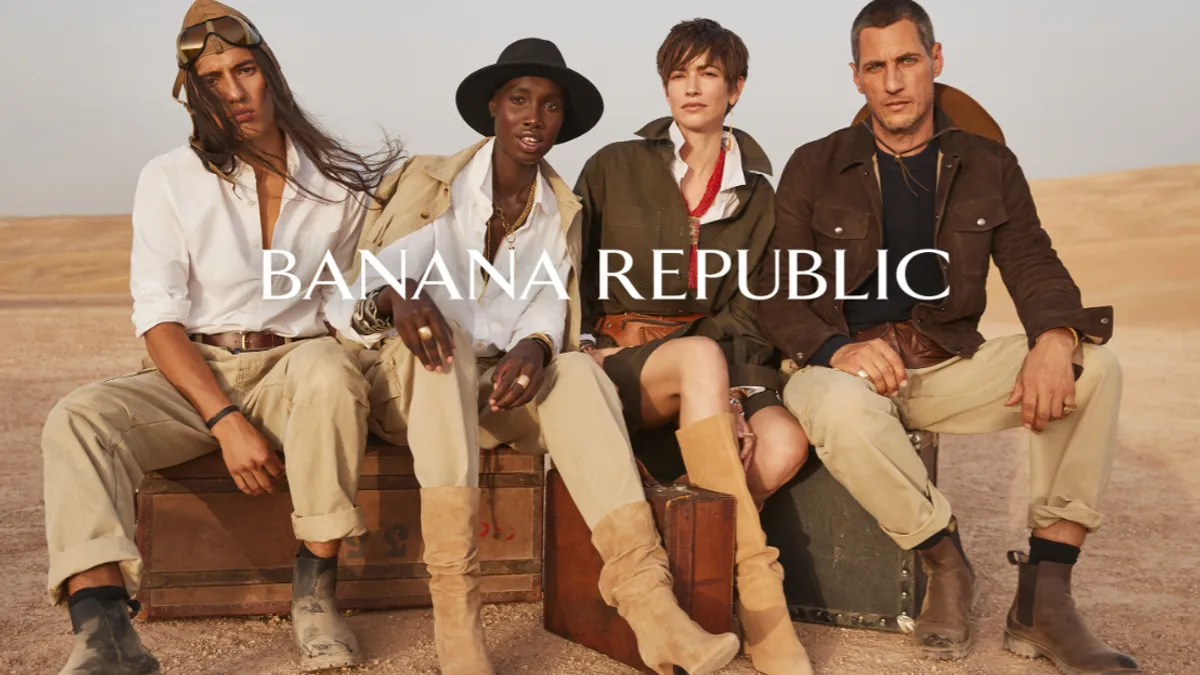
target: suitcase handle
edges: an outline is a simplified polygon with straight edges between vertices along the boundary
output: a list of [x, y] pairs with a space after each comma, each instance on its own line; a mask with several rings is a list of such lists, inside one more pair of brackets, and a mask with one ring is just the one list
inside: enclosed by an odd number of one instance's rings
[[658, 488], [663, 486], [651, 475], [640, 459], [634, 457], [645, 488]]

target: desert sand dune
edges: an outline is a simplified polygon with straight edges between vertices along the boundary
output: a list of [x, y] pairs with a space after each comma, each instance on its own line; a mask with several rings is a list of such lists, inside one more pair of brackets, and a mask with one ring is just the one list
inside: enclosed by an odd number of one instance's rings
[[[1105, 503], [1106, 523], [1090, 540], [1079, 565], [1076, 600], [1101, 637], [1136, 656], [1148, 673], [1191, 675], [1200, 671], [1200, 651], [1192, 621], [1200, 591], [1200, 541], [1195, 535], [1200, 514], [1200, 402], [1195, 383], [1199, 381], [1200, 293], [1200, 167], [1194, 165], [1040, 182], [1033, 185], [1044, 224], [1081, 287], [1086, 305], [1115, 305], [1115, 337], [1111, 345], [1123, 362], [1125, 379], [1118, 457]], [[55, 673], [70, 650], [70, 626], [64, 611], [46, 606], [41, 464], [38, 446], [42, 422], [54, 401], [78, 385], [134, 369], [143, 351], [132, 335], [128, 302], [128, 216], [0, 220], [0, 392], [9, 404], [0, 408], [0, 563], [7, 572], [9, 596], [0, 611], [0, 673]], [[919, 661], [903, 636], [797, 624], [820, 674], [1052, 675], [1057, 672], [1047, 661], [1030, 662], [1001, 650], [1000, 633], [1017, 580], [1003, 552], [1026, 546], [1023, 524], [1029, 460], [1022, 430], [978, 437], [944, 437], [939, 481], [960, 516], [966, 548], [982, 578], [984, 595], [976, 615], [980, 646], [968, 659], [954, 663]], [[169, 673], [296, 673], [288, 621], [253, 618], [143, 623], [143, 636]], [[488, 606], [483, 613], [497, 672], [616, 675], [633, 671], [542, 631], [539, 604]], [[357, 672], [387, 674], [436, 673], [430, 610], [358, 613], [351, 618], [369, 663]], [[984, 332], [991, 337], [1020, 330], [998, 274], [993, 271]], [[743, 656], [722, 673], [752, 675], [750, 664]]]

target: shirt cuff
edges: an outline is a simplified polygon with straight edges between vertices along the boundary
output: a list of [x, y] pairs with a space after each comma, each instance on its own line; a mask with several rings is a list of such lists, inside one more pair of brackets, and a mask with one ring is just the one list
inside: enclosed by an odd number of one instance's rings
[[813, 365], [826, 367], [830, 367], [830, 360], [837, 351], [843, 347], [854, 342], [849, 337], [842, 335], [834, 335], [827, 340], [813, 355], [808, 364]]
[[179, 299], [165, 298], [160, 301], [146, 302], [135, 302], [132, 317], [132, 321], [135, 327], [135, 337], [139, 339], [154, 326], [164, 323], [177, 323], [182, 325], [186, 328], [191, 303], [185, 299]]

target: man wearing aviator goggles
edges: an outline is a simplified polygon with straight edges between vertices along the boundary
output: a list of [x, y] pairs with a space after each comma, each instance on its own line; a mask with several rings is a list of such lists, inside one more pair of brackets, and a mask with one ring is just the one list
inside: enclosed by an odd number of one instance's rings
[[76, 644], [62, 675], [150, 675], [160, 672], [159, 663], [142, 644], [130, 619], [131, 596], [139, 587], [144, 567], [135, 541], [133, 498], [144, 474], [220, 451], [236, 486], [248, 495], [275, 494], [286, 480], [293, 507], [292, 526], [299, 545], [292, 575], [293, 632], [305, 672], [356, 665], [362, 660], [355, 637], [336, 606], [337, 557], [341, 539], [365, 533], [364, 518], [354, 501], [367, 431], [368, 385], [354, 355], [330, 335], [324, 316], [328, 293], [266, 300], [261, 272], [265, 250], [287, 250], [296, 262], [290, 271], [308, 288], [319, 276], [327, 250], [342, 269], [352, 262], [369, 196], [400, 154], [395, 147], [378, 164], [352, 152], [314, 125], [295, 102], [273, 54], [251, 23], [237, 11], [212, 0], [194, 0], [177, 40], [177, 75], [172, 96], [184, 91], [194, 130], [189, 142], [152, 159], [141, 172], [134, 201], [130, 279], [136, 335], [145, 339], [147, 354], [141, 371], [82, 387], [65, 396], [48, 415], [43, 435], [49, 599], [69, 606]]

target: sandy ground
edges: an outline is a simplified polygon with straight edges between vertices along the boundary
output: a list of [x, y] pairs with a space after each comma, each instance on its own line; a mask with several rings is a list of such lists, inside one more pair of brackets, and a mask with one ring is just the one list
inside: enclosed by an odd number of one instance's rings
[[[1116, 337], [1111, 345], [1124, 364], [1126, 389], [1120, 420], [1119, 453], [1104, 509], [1107, 519], [1078, 564], [1076, 600], [1100, 636], [1137, 657], [1147, 672], [1187, 675], [1200, 672], [1200, 648], [1191, 630], [1200, 593], [1200, 542], [1195, 533], [1200, 514], [1200, 399], [1193, 390], [1200, 377], [1200, 319], [1189, 310], [1200, 300], [1200, 278], [1193, 269], [1200, 254], [1200, 169], [1192, 166], [1039, 183], [1034, 187], [1048, 231], [1084, 290], [1085, 303], [1116, 305]], [[0, 564], [7, 572], [7, 600], [0, 608], [0, 674], [56, 673], [72, 644], [67, 616], [44, 602], [45, 551], [39, 435], [46, 413], [56, 400], [76, 386], [135, 368], [142, 349], [132, 338], [127, 292], [128, 217], [87, 219], [0, 219], [0, 392], [7, 404], [0, 409]], [[980, 437], [944, 437], [940, 482], [963, 524], [965, 546], [981, 576], [985, 591], [976, 618], [980, 644], [972, 656], [955, 664], [920, 661], [903, 636], [796, 624], [820, 674], [1055, 674], [1048, 661], [1030, 662], [1001, 650], [1002, 623], [1016, 585], [1015, 572], [1004, 559], [1005, 550], [1025, 547], [1024, 514], [1029, 464], [1022, 430]], [[287, 619], [241, 618], [140, 623], [144, 639], [171, 673], [297, 673]], [[488, 605], [483, 613], [497, 673], [618, 674], [634, 671], [541, 630], [541, 604]], [[361, 612], [350, 617], [369, 662], [355, 673], [436, 673], [430, 610]], [[997, 275], [984, 331], [990, 337], [1020, 330]], [[755, 672], [743, 656], [722, 673], [747, 675]]]

